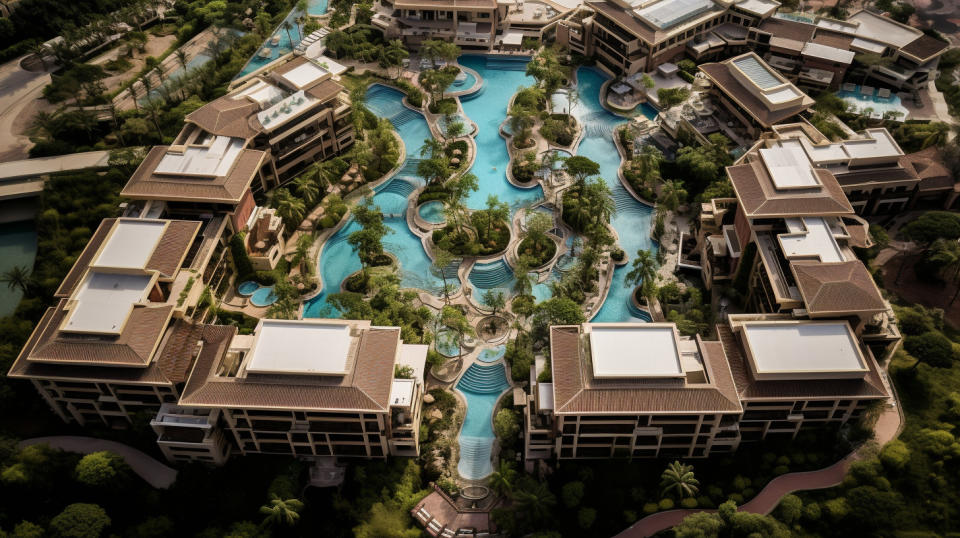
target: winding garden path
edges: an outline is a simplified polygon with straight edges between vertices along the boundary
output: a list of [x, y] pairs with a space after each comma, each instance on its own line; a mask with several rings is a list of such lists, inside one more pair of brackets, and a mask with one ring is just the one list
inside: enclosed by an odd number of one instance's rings
[[[840, 485], [851, 463], [864, 456], [872, 442], [863, 445], [843, 459], [825, 468], [816, 471], [789, 473], [776, 478], [766, 485], [757, 496], [738, 509], [742, 511], [761, 514], [768, 514], [776, 507], [784, 496], [797, 491], [823, 489]], [[616, 536], [622, 538], [634, 538], [647, 537], [677, 525], [687, 516], [701, 511], [714, 512], [715, 510], [681, 509], [661, 512], [643, 518]], [[879, 417], [875, 426], [875, 440], [878, 445], [882, 446], [896, 437], [901, 430], [903, 419], [899, 407], [899, 402], [895, 401], [892, 405], [887, 406]]]
[[121, 456], [134, 472], [155, 488], [167, 489], [176, 481], [177, 471], [139, 450], [124, 444], [108, 440], [77, 436], [51, 436], [28, 439], [20, 442], [18, 446], [23, 447], [39, 444], [47, 444], [52, 448], [70, 452], [86, 454], [101, 451], [108, 451]]

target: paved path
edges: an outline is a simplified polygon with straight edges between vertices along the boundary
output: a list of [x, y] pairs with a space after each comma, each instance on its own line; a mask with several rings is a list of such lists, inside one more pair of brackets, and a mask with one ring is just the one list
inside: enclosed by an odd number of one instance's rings
[[143, 452], [127, 445], [112, 441], [88, 437], [72, 436], [52, 436], [24, 440], [19, 443], [20, 448], [37, 444], [47, 444], [51, 447], [65, 451], [86, 454], [101, 451], [108, 451], [121, 456], [134, 472], [155, 488], [168, 489], [174, 482], [178, 472]]
[[33, 116], [37, 110], [51, 107], [45, 101], [39, 102], [43, 89], [51, 80], [48, 72], [35, 72], [24, 70], [20, 65], [21, 57], [0, 65], [0, 161], [23, 159], [27, 157], [29, 149], [33, 144], [25, 134], [25, 130], [29, 127]]
[[[776, 507], [784, 496], [795, 491], [823, 489], [839, 485], [843, 480], [851, 463], [861, 457], [861, 451], [872, 444], [866, 444], [835, 464], [817, 471], [789, 473], [776, 478], [766, 485], [756, 497], [739, 508], [739, 510], [753, 513], [768, 514]], [[687, 516], [701, 511], [714, 512], [715, 510], [671, 510], [650, 515], [640, 520], [616, 536], [626, 538], [636, 538], [647, 537], [677, 525]], [[896, 401], [893, 405], [886, 407], [875, 425], [875, 440], [881, 447], [899, 434], [902, 424], [902, 418]]]

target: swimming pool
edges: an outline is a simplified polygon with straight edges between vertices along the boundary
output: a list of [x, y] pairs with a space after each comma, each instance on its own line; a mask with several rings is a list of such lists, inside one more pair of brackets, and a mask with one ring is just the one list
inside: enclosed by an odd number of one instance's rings
[[260, 286], [257, 282], [253, 281], [246, 281], [241, 283], [237, 288], [238, 293], [243, 296], [249, 296], [253, 294]]
[[439, 201], [431, 201], [423, 204], [419, 207], [418, 212], [421, 218], [423, 218], [426, 222], [436, 224], [445, 223], [444, 207], [443, 203]]
[[[292, 52], [294, 48], [304, 37], [300, 32], [302, 27], [296, 21], [303, 13], [294, 8], [274, 31], [262, 44], [235, 78], [241, 78], [276, 60], [286, 54]], [[311, 16], [320, 16], [327, 12], [329, 0], [307, 0], [307, 6], [306, 13]], [[271, 55], [266, 58], [260, 58], [261, 50], [268, 50]], [[289, 22], [292, 26], [289, 33], [283, 29], [284, 22]], [[277, 45], [272, 45], [271, 40], [276, 36], [280, 38]]]
[[844, 101], [858, 114], [865, 115], [870, 112], [881, 117], [890, 113], [898, 115], [892, 119], [905, 120], [909, 113], [906, 107], [902, 106], [900, 97], [891, 91], [890, 97], [878, 97], [879, 89], [874, 88], [868, 96], [861, 93], [861, 86], [857, 85], [854, 91], [850, 91], [842, 90], [835, 93]]
[[466, 90], [473, 88], [477, 81], [476, 77], [471, 73], [466, 71], [462, 71], [464, 78], [460, 80], [456, 80], [447, 87], [446, 91], [451, 92]]
[[[627, 120], [605, 110], [600, 104], [600, 89], [607, 77], [594, 69], [581, 67], [577, 71], [580, 100], [574, 108], [573, 113], [584, 127], [585, 135], [578, 148], [578, 154], [596, 161], [600, 167], [600, 175], [610, 188], [617, 210], [610, 222], [618, 233], [620, 246], [631, 258], [641, 249], [656, 252], [657, 247], [650, 237], [649, 232], [654, 213], [653, 208], [637, 201], [623, 186], [618, 179], [620, 158], [612, 137], [614, 128]], [[628, 264], [615, 269], [612, 283], [606, 299], [592, 321], [599, 322], [648, 321], [632, 314], [629, 302], [634, 285], [625, 280], [631, 268]]]
[[478, 355], [477, 359], [482, 362], [489, 363], [495, 362], [504, 357], [506, 350], [506, 345], [503, 344], [482, 350]]
[[250, 299], [251, 304], [258, 307], [264, 307], [269, 306], [276, 302], [277, 298], [272, 285], [267, 287], [260, 287], [251, 294]]
[[492, 427], [492, 413], [501, 394], [510, 387], [503, 364], [484, 366], [474, 363], [465, 372], [455, 387], [463, 394], [467, 404], [466, 416], [458, 438], [460, 449], [458, 472], [464, 478], [470, 480], [482, 479], [492, 473], [491, 450], [495, 437]]
[[459, 356], [461, 352], [461, 348], [458, 342], [458, 335], [455, 331], [447, 329], [442, 329], [437, 331], [435, 339], [435, 348], [442, 354], [447, 357], [455, 357]]

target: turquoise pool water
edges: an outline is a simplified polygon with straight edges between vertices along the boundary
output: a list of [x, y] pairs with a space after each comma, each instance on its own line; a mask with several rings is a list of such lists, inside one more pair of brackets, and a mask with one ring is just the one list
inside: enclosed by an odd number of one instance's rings
[[485, 349], [480, 352], [478, 356], [479, 361], [487, 363], [492, 363], [497, 361], [505, 355], [506, 349], [505, 345], [501, 344], [494, 347]]
[[460, 355], [461, 349], [458, 343], [458, 336], [456, 332], [448, 329], [441, 329], [436, 333], [435, 344], [436, 349], [442, 354], [447, 357], [456, 357]]
[[[592, 68], [581, 68], [577, 71], [580, 100], [572, 112], [584, 127], [585, 135], [578, 149], [578, 153], [595, 161], [600, 165], [600, 174], [611, 190], [618, 210], [610, 221], [619, 235], [619, 244], [632, 258], [639, 249], [654, 251], [657, 247], [648, 235], [654, 214], [653, 208], [635, 200], [622, 185], [617, 176], [620, 160], [612, 135], [614, 128], [626, 120], [607, 111], [600, 105], [599, 96], [600, 89], [607, 77]], [[630, 307], [630, 296], [634, 286], [626, 282], [626, 274], [631, 270], [629, 265], [615, 269], [612, 285], [607, 297], [593, 321], [604, 322], [647, 321], [636, 315]]]
[[432, 201], [422, 204], [418, 209], [420, 217], [424, 219], [427, 222], [437, 224], [445, 222], [444, 209], [443, 203], [439, 201]]
[[260, 307], [264, 307], [272, 305], [277, 300], [277, 296], [275, 295], [273, 286], [267, 287], [260, 287], [255, 291], [254, 291], [250, 297], [250, 303], [255, 306]]
[[484, 366], [472, 363], [455, 387], [463, 394], [467, 404], [466, 416], [458, 440], [460, 448], [460, 456], [458, 464], [458, 472], [464, 478], [470, 480], [482, 479], [492, 473], [491, 450], [495, 437], [492, 426], [492, 413], [501, 394], [510, 387], [507, 380], [503, 364]]
[[508, 101], [520, 86], [528, 86], [534, 83], [533, 78], [525, 76], [525, 68], [529, 58], [523, 57], [504, 58], [470, 55], [459, 57], [460, 64], [476, 71], [484, 80], [483, 90], [461, 98], [463, 112], [479, 127], [475, 139], [478, 150], [477, 155], [471, 170], [479, 179], [479, 188], [468, 197], [467, 206], [472, 209], [484, 209], [488, 196], [495, 195], [502, 201], [509, 203], [512, 210], [527, 206], [544, 197], [540, 185], [525, 190], [514, 186], [506, 179], [506, 170], [510, 159], [505, 141], [499, 134], [499, 125], [506, 119]]
[[[419, 154], [417, 150], [430, 135], [429, 127], [421, 114], [405, 107], [402, 103], [403, 94], [396, 90], [380, 85], [375, 85], [367, 90], [366, 107], [378, 116], [390, 120], [408, 149], [408, 157], [397, 174], [390, 180], [376, 189], [373, 200], [385, 215], [384, 223], [392, 232], [383, 239], [384, 249], [396, 256], [400, 263], [401, 286], [427, 290], [436, 294], [442, 293], [443, 279], [431, 271], [431, 261], [424, 250], [419, 238], [407, 226], [403, 216], [408, 203], [408, 197], [422, 182], [415, 174]], [[325, 243], [318, 263], [322, 292], [305, 303], [304, 318], [337, 317], [341, 314], [325, 300], [329, 294], [339, 292], [341, 281], [361, 268], [359, 258], [347, 241], [350, 234], [361, 228], [352, 218]]]
[[459, 81], [455, 81], [449, 85], [446, 91], [453, 92], [465, 90], [473, 88], [477, 81], [476, 77], [471, 73], [464, 71], [463, 72], [466, 76], [464, 80]]
[[[257, 50], [248, 62], [235, 78], [241, 78], [257, 70], [284, 55], [292, 52], [294, 47], [305, 37], [300, 34], [300, 27], [295, 20], [303, 14], [294, 7], [285, 19], [291, 23], [292, 27], [288, 34], [281, 23]], [[320, 16], [327, 12], [329, 0], [307, 0], [307, 14], [313, 16]], [[260, 58], [260, 52], [264, 49], [270, 50], [269, 58]], [[279, 43], [275, 46], [270, 43], [274, 36], [279, 36]]]
[[[16, 267], [25, 267], [29, 272], [33, 269], [37, 248], [37, 234], [35, 222], [31, 220], [0, 224], [0, 273], [4, 273]], [[3, 283], [0, 287], [0, 317], [14, 313], [23, 293], [17, 288], [12, 289]]]
[[900, 97], [892, 92], [890, 97], [885, 98], [877, 96], [879, 89], [874, 89], [871, 95], [864, 95], [860, 92], [861, 86], [857, 85], [855, 91], [839, 91], [835, 94], [842, 99], [859, 114], [863, 114], [866, 109], [871, 109], [882, 116], [889, 112], [896, 112], [900, 114], [896, 119], [903, 121], [907, 117], [909, 113], [906, 107], [902, 106]]
[[245, 296], [249, 296], [253, 294], [260, 286], [257, 282], [253, 281], [246, 281], [241, 283], [237, 288], [239, 294]]

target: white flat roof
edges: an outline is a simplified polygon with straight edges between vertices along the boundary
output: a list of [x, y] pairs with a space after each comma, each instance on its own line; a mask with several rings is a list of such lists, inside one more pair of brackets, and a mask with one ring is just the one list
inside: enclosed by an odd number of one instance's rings
[[316, 375], [343, 375], [347, 373], [347, 367], [352, 340], [349, 324], [326, 321], [307, 321], [273, 320], [263, 319], [255, 331], [256, 337], [246, 368], [247, 372]]
[[790, 101], [800, 97], [801, 93], [791, 85], [786, 85], [783, 87], [764, 93], [764, 95], [769, 102], [773, 104], [778, 104]]
[[235, 99], [240, 99], [248, 97], [259, 104], [262, 109], [270, 106], [284, 97], [287, 93], [273, 85], [258, 79], [256, 83], [239, 92], [232, 97]]
[[887, 130], [882, 128], [876, 129], [867, 129], [866, 134], [870, 137], [867, 139], [853, 140], [849, 140], [842, 143], [845, 150], [851, 159], [861, 159], [890, 158], [898, 157], [904, 154]]
[[120, 219], [114, 224], [111, 234], [91, 266], [105, 268], [141, 269], [146, 266], [166, 228], [167, 222], [156, 220], [146, 220]]
[[317, 101], [311, 97], [306, 95], [303, 90], [299, 90], [265, 110], [258, 113], [257, 116], [258, 121], [266, 128], [273, 128], [299, 115], [301, 112], [314, 104]]
[[847, 18], [847, 22], [859, 23], [855, 31], [856, 36], [885, 43], [898, 48], [905, 46], [923, 34], [918, 30], [901, 25], [890, 19], [868, 11], [862, 10]]
[[538, 383], [538, 410], [553, 410], [555, 405], [553, 385], [552, 383]]
[[855, 54], [854, 52], [825, 45], [813, 42], [808, 42], [803, 46], [802, 54], [816, 58], [824, 59], [840, 63], [849, 64], [853, 61]]
[[189, 146], [181, 153], [168, 149], [155, 168], [155, 173], [166, 174], [208, 177], [217, 177], [226, 176], [232, 168], [234, 163], [242, 152], [244, 144], [242, 139], [216, 135], [208, 146]]
[[282, 77], [297, 88], [302, 89], [319, 80], [330, 72], [310, 61], [308, 61], [282, 74]]
[[844, 262], [845, 258], [830, 229], [825, 219], [818, 217], [805, 217], [803, 218], [789, 218], [785, 220], [790, 233], [777, 235], [785, 257], [789, 259], [798, 258], [815, 258], [824, 263]]
[[818, 165], [845, 162], [849, 160], [849, 155], [845, 152], [841, 143], [818, 145], [814, 145], [805, 137], [799, 139], [801, 144], [808, 155], [813, 162]]
[[505, 45], [518, 46], [522, 44], [523, 35], [521, 32], [508, 30], [503, 36], [501, 42]]
[[678, 377], [683, 375], [677, 341], [678, 337], [675, 326], [671, 324], [588, 324], [594, 377], [602, 378]]
[[397, 360], [397, 364], [403, 366], [410, 366], [413, 370], [413, 375], [414, 379], [423, 380], [424, 376], [426, 357], [430, 345], [420, 344], [401, 344], [399, 356]]
[[413, 379], [393, 379], [389, 398], [390, 406], [403, 407], [409, 407], [414, 397], [415, 382]]
[[347, 67], [326, 56], [320, 56], [315, 59], [316, 63], [333, 75], [338, 76], [347, 71]]
[[663, 30], [676, 26], [716, 7], [714, 0], [662, 0], [643, 8], [635, 10], [634, 14], [655, 28]]
[[742, 323], [743, 336], [756, 378], [760, 380], [847, 377], [862, 377], [867, 371], [866, 363], [847, 322], [768, 322], [756, 321]]
[[759, 153], [776, 189], [780, 190], [789, 189], [805, 189], [818, 186], [820, 183], [803, 148], [798, 144], [783, 144], [770, 148], [760, 148]]
[[152, 280], [151, 275], [136, 275], [91, 271], [86, 276], [77, 290], [71, 298], [70, 312], [69, 316], [61, 327], [62, 331], [103, 334], [120, 334], [133, 306], [142, 301]]
[[851, 48], [864, 51], [878, 54], [883, 53], [886, 48], [886, 45], [871, 40], [855, 37], [851, 43]]
[[736, 7], [745, 11], [758, 15], [766, 15], [775, 10], [779, 7], [779, 3], [768, 0], [744, 0], [737, 3]]

